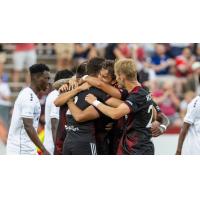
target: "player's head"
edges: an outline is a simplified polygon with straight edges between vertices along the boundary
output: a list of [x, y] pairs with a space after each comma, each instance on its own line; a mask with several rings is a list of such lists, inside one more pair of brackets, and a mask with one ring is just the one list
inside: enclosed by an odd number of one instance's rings
[[47, 65], [43, 64], [36, 64], [32, 65], [29, 69], [32, 84], [34, 84], [38, 91], [45, 91], [47, 89], [50, 82], [50, 75], [49, 71], [50, 71]]
[[73, 75], [74, 74], [70, 71], [66, 69], [64, 70], [58, 71], [55, 76], [54, 81], [55, 82], [61, 79], [71, 78]]
[[125, 81], [130, 81], [128, 82], [136, 81], [137, 79], [137, 74], [136, 65], [133, 59], [122, 59], [118, 60], [115, 64], [114, 67], [116, 78], [120, 85], [125, 86]]
[[96, 77], [98, 76], [101, 69], [102, 69], [102, 65], [105, 60], [105, 59], [97, 57], [93, 57], [95, 58], [90, 59], [87, 64], [87, 75], [93, 76]]
[[102, 64], [102, 69], [101, 69], [99, 74], [98, 77], [101, 81], [106, 82], [104, 83], [112, 84], [116, 81], [116, 77], [114, 71], [114, 61], [112, 60], [105, 60]]
[[79, 79], [83, 76], [87, 74], [87, 65], [88, 61], [85, 61], [83, 62], [79, 65], [78, 66], [75, 71], [76, 78]]

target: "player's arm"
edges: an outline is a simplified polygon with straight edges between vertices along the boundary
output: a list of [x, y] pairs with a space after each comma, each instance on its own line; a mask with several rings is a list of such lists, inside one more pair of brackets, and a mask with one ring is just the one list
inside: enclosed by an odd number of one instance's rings
[[31, 118], [22, 118], [24, 126], [25, 129], [28, 135], [32, 141], [43, 153], [43, 154], [48, 155], [50, 154], [46, 149], [40, 140], [36, 131], [34, 127], [33, 126], [33, 119]]
[[69, 110], [70, 110], [72, 115], [77, 122], [83, 122], [96, 119], [97, 118], [99, 118], [99, 114], [96, 109], [92, 106], [87, 107], [85, 110], [80, 110], [82, 109], [78, 108], [74, 102], [70, 100], [70, 101], [67, 102]]
[[120, 104], [117, 108], [114, 108], [110, 106], [106, 105], [99, 101], [97, 101], [96, 97], [94, 95], [90, 94], [88, 95], [87, 95], [85, 100], [90, 104], [94, 106], [100, 110], [100, 111], [109, 117], [115, 120], [119, 119], [127, 114], [131, 113], [130, 112], [130, 108], [124, 103]]
[[199, 109], [198, 111], [196, 101], [192, 100], [189, 104], [187, 108], [187, 112], [184, 118], [184, 121], [183, 126], [180, 132], [179, 137], [178, 144], [177, 148], [176, 155], [180, 155], [182, 152], [182, 147], [186, 136], [190, 127], [190, 125], [194, 124], [194, 123], [196, 119], [199, 114]]
[[115, 108], [119, 107], [119, 105], [121, 105], [124, 101], [121, 100], [113, 97], [112, 97], [105, 101], [106, 104], [112, 107], [116, 107]]
[[181, 155], [182, 149], [183, 144], [186, 136], [190, 126], [190, 124], [185, 122], [184, 123], [179, 135], [178, 144], [176, 152], [176, 155]]
[[51, 126], [52, 136], [54, 144], [55, 146], [56, 141], [57, 127], [58, 129], [59, 119], [59, 114], [60, 108], [56, 107], [53, 102], [55, 100], [56, 96], [52, 99], [51, 104], [50, 111], [49, 116], [50, 114], [50, 120]]
[[63, 93], [58, 96], [54, 102], [55, 106], [58, 107], [59, 107], [67, 103], [67, 101], [68, 101], [79, 93], [79, 92], [89, 89], [90, 85], [87, 83], [83, 83], [83, 84], [67, 92]]
[[67, 103], [67, 101], [77, 95], [81, 90], [78, 86], [77, 88], [76, 88], [72, 90], [61, 94], [55, 99], [54, 103], [56, 107], [59, 107]]
[[157, 137], [163, 134], [166, 130], [169, 125], [170, 122], [169, 121], [168, 117], [163, 113], [161, 111], [159, 107], [155, 102], [156, 101], [151, 102], [153, 103], [154, 108], [157, 112], [157, 115], [155, 120], [152, 124], [151, 129], [152, 135], [153, 137]]
[[121, 99], [121, 94], [119, 90], [119, 89], [116, 88], [108, 84], [103, 82], [97, 78], [89, 76], [84, 76], [83, 80], [87, 82], [91, 85], [95, 87], [100, 89], [109, 95], [118, 99]]

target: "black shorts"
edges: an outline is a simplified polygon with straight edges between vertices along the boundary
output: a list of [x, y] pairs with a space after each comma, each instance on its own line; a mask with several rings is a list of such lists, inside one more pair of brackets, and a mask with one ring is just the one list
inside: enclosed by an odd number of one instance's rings
[[137, 137], [133, 138], [130, 138], [126, 136], [123, 136], [118, 147], [117, 155], [154, 155], [155, 151], [154, 148], [154, 144], [150, 141], [152, 140], [140, 141]]
[[63, 147], [63, 155], [97, 155], [96, 144], [94, 139], [93, 138], [85, 137], [80, 138], [79, 136], [77, 137], [71, 136], [67, 136], [65, 139]]

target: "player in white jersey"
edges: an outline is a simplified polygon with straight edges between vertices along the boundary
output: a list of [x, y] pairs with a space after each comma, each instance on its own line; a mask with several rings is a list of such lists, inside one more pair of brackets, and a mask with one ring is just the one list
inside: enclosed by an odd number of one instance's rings
[[[46, 99], [45, 108], [45, 132], [44, 143], [43, 143], [45, 147], [50, 153], [50, 154], [54, 154], [55, 152], [55, 148], [57, 135], [57, 131], [61, 131], [59, 130], [57, 130], [59, 122], [60, 114], [60, 107], [56, 107], [54, 103], [55, 99], [59, 96], [59, 91], [57, 90], [53, 90], [53, 87], [51, 92], [48, 95]], [[64, 79], [62, 78], [72, 77], [73, 73], [70, 71], [66, 69], [64, 70], [58, 71], [55, 76], [54, 83], [58, 82], [59, 81]]]
[[35, 64], [30, 67], [31, 82], [30, 86], [22, 90], [19, 94], [15, 102], [9, 131], [7, 143], [7, 154], [37, 154], [36, 147], [40, 148], [43, 154], [49, 154], [49, 153], [39, 139], [37, 132], [39, 120], [40, 116], [41, 108], [39, 100], [37, 96], [40, 91], [45, 91], [48, 87], [50, 76], [49, 69], [46, 65], [42, 64]]
[[179, 136], [178, 146], [177, 148], [176, 155], [200, 155], [200, 96], [197, 96], [190, 102], [188, 106], [186, 115], [184, 119], [184, 123]]
[[54, 103], [55, 99], [58, 97], [59, 93], [57, 90], [54, 90], [50, 92], [46, 99], [45, 108], [45, 132], [44, 143], [43, 143], [46, 149], [47, 149], [53, 156], [54, 152], [56, 137], [56, 133], [58, 125], [59, 117], [59, 107], [56, 107]]

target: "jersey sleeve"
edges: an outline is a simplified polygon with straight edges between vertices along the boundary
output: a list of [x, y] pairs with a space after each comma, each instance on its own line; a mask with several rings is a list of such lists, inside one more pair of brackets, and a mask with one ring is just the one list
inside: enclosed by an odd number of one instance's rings
[[127, 90], [122, 88], [120, 88], [119, 91], [121, 95], [121, 100], [125, 100], [128, 96], [129, 94]]
[[158, 114], [159, 112], [160, 114], [161, 110], [159, 106], [158, 106], [156, 102], [152, 100], [152, 103]]
[[51, 107], [50, 118], [54, 118], [59, 119], [59, 107], [56, 107], [54, 103], [53, 102], [52, 100]]
[[106, 93], [100, 90], [95, 90], [94, 94], [97, 98], [99, 100], [103, 102], [104, 103], [110, 98], [110, 97], [111, 96]]
[[197, 116], [197, 110], [196, 103], [192, 101], [188, 106], [187, 111], [187, 112], [184, 118], [184, 122], [191, 124], [193, 124], [195, 120], [195, 119]]
[[132, 94], [130, 94], [127, 99], [126, 99], [124, 103], [128, 105], [128, 106], [132, 112], [136, 112], [138, 109], [138, 107], [136, 99], [134, 95]]
[[32, 93], [28, 94], [26, 94], [24, 93], [22, 98], [21, 101], [21, 117], [24, 118], [32, 118], [34, 117], [34, 113], [35, 105], [33, 95]]

